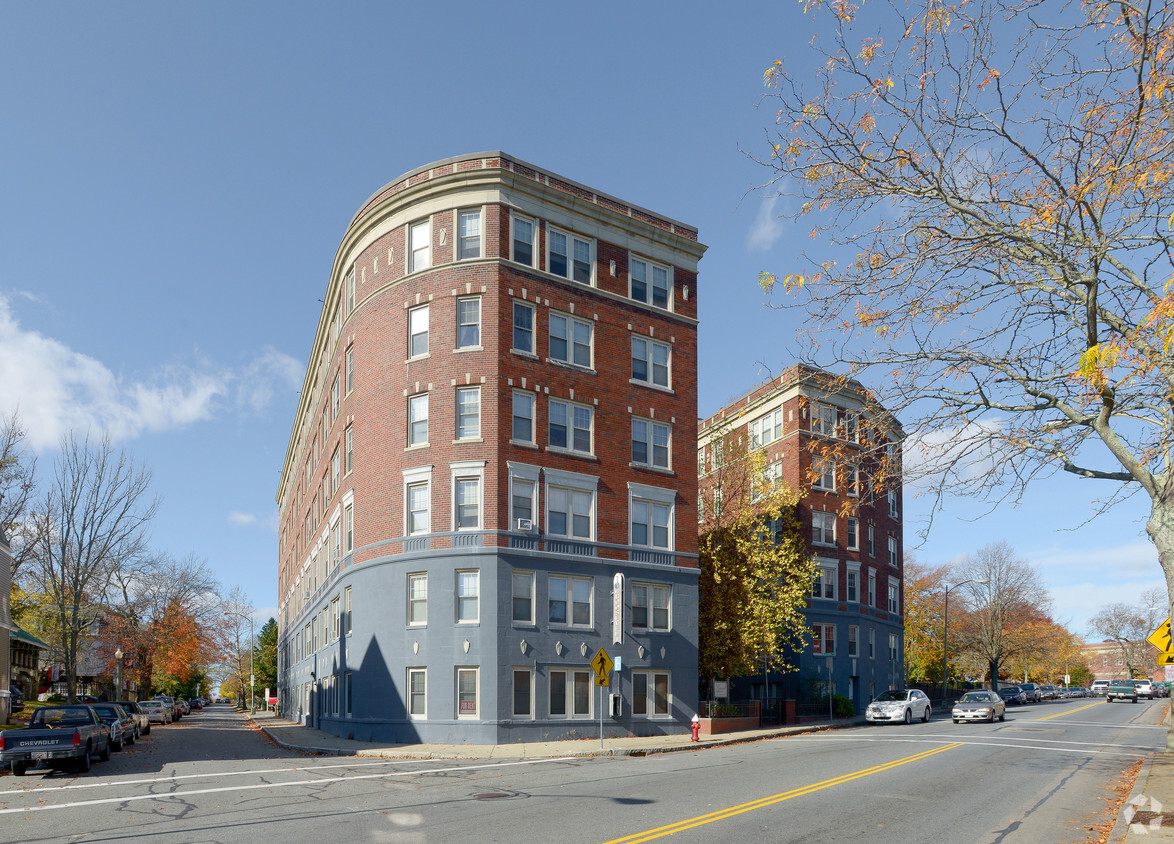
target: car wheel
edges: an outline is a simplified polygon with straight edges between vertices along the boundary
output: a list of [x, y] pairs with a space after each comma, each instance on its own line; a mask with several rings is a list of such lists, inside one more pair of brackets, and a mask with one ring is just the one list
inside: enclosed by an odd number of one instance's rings
[[77, 766], [80, 773], [88, 773], [91, 768], [91, 755], [89, 749], [87, 749], [84, 754], [79, 760]]
[[103, 749], [99, 755], [99, 760], [105, 762], [110, 760], [111, 756], [111, 743], [109, 739]]
[[925, 723], [929, 722], [931, 715], [931, 707], [927, 705], [924, 710], [922, 718], [922, 722]]
[[952, 719], [954, 724], [956, 725], [960, 723], [959, 719], [953, 718], [955, 719]]
[[1001, 723], [1005, 721], [1005, 710], [1004, 713], [1000, 714], [998, 719]]
[[904, 715], [904, 723], [909, 726], [912, 722], [912, 713], [910, 708], [906, 708]]
[[12, 774], [17, 777], [22, 777], [25, 775], [27, 768], [27, 763], [15, 761], [11, 763]]
[[146, 728], [143, 731], [143, 735], [149, 735], [151, 731], [151, 727], [149, 723]]

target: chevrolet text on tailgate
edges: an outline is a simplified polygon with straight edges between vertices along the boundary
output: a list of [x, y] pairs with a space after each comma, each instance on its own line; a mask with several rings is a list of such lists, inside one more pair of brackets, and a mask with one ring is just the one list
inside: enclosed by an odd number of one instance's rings
[[33, 714], [27, 728], [0, 732], [0, 763], [10, 763], [14, 775], [22, 777], [28, 768], [42, 763], [51, 768], [75, 767], [82, 772], [88, 772], [94, 755], [104, 761], [109, 759], [111, 749], [109, 727], [102, 723], [95, 711], [88, 705], [65, 705], [38, 708]]

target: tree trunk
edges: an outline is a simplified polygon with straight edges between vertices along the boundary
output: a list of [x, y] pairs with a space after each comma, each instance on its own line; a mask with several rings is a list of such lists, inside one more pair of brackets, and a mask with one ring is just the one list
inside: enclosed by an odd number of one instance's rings
[[[1165, 576], [1171, 609], [1171, 615], [1174, 616], [1174, 485], [1168, 479], [1158, 496], [1154, 498], [1150, 518], [1146, 525], [1146, 529], [1157, 550], [1159, 563]], [[1167, 751], [1174, 751], [1174, 717], [1167, 733]]]

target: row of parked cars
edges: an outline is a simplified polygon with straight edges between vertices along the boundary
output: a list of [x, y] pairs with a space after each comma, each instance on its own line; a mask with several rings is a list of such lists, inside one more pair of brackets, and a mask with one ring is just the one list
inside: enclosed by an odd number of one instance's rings
[[1171, 696], [1171, 683], [1164, 681], [1153, 681], [1143, 678], [1141, 679], [1117, 680], [1098, 680], [1093, 683], [1090, 692], [1090, 696], [1107, 697], [1124, 697], [1118, 689], [1117, 695], [1110, 695], [1111, 686], [1124, 684], [1133, 686], [1136, 693], [1133, 697], [1151, 699]]

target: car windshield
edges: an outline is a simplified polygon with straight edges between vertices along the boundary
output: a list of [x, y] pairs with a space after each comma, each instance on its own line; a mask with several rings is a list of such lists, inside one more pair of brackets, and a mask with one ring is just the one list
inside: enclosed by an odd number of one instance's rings
[[989, 694], [984, 692], [968, 692], [958, 701], [962, 703], [986, 702], [990, 699]]
[[61, 707], [59, 708], [44, 708], [36, 712], [30, 722], [30, 727], [46, 726], [51, 728], [83, 725], [93, 723], [87, 707]]
[[906, 701], [907, 691], [900, 689], [896, 689], [894, 690], [889, 690], [879, 695], [876, 699], [877, 702], [896, 701]]

